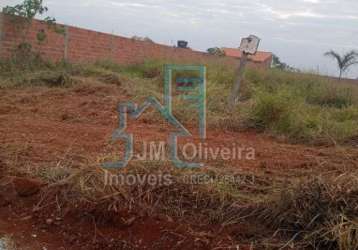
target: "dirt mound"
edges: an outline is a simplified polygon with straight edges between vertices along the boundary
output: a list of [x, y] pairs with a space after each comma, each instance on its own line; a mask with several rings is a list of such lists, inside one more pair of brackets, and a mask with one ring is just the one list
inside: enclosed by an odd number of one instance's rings
[[1, 203], [0, 205], [5, 205], [14, 201], [19, 197], [28, 197], [37, 194], [40, 190], [43, 185], [44, 187], [44, 183], [38, 180], [31, 179], [27, 178], [17, 177], [7, 176], [9, 177], [4, 177], [0, 179], [0, 197]]

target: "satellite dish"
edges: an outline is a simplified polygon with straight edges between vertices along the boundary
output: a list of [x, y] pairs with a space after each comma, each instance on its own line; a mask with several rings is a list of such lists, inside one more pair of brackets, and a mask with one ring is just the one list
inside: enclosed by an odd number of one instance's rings
[[245, 38], [242, 39], [241, 42], [239, 50], [244, 53], [252, 55], [256, 54], [257, 51], [260, 43], [260, 38], [254, 35], [250, 35], [249, 37]]

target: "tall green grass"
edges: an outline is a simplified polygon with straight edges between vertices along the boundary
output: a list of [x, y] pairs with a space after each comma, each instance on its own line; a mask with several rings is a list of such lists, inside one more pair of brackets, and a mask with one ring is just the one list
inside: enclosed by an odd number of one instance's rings
[[246, 122], [251, 127], [270, 132], [277, 135], [283, 135], [292, 141], [299, 142], [326, 143], [334, 143], [347, 142], [355, 139], [358, 134], [358, 119], [357, 115], [358, 109], [358, 87], [337, 82], [333, 82], [318, 76], [300, 74], [276, 71], [260, 72], [254, 72], [252, 71], [247, 74], [247, 79], [253, 90], [252, 103], [247, 109], [248, 114]]
[[[236, 69], [232, 66], [218, 63], [207, 64], [207, 121], [210, 128], [215, 126], [226, 129], [241, 129], [252, 128], [286, 138], [293, 142], [318, 143], [337, 143], [356, 142], [358, 135], [358, 86], [350, 83], [341, 82], [310, 74], [303, 74], [272, 70], [263, 71], [249, 70], [245, 73], [245, 79], [240, 90], [240, 102], [235, 110], [228, 110], [227, 101], [232, 85], [235, 80]], [[164, 61], [147, 61], [143, 63], [134, 65], [121, 65], [108, 61], [100, 61], [93, 64], [72, 64], [60, 63], [54, 64], [41, 61], [37, 61], [33, 64], [25, 65], [12, 62], [0, 62], [0, 87], [16, 85], [27, 86], [42, 84], [48, 86], [70, 86], [76, 83], [76, 77], [90, 77], [102, 82], [110, 84], [115, 84], [124, 89], [132, 96], [133, 101], [140, 102], [148, 96], [155, 96], [162, 101], [163, 89], [163, 79]], [[196, 115], [189, 110], [189, 105], [179, 99], [175, 99], [175, 115], [183, 122], [192, 122]]]

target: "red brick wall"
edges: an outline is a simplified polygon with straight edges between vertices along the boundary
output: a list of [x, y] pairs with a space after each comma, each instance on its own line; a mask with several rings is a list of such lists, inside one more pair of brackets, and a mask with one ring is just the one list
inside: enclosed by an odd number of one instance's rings
[[[64, 34], [60, 34], [48, 29], [47, 25], [43, 22], [35, 20], [32, 23], [27, 33], [17, 31], [12, 17], [0, 14], [0, 58], [9, 58], [16, 47], [22, 41], [24, 36], [26, 41], [31, 44], [35, 51], [38, 51], [45, 58], [54, 61], [58, 61], [66, 59], [70, 62], [91, 62], [104, 59], [109, 59], [122, 64], [140, 63], [147, 59], [159, 59], [192, 63], [198, 63], [217, 62], [226, 64], [237, 65], [238, 60], [227, 57], [219, 57], [188, 49], [175, 48], [150, 42], [140, 41], [127, 38], [84, 29], [70, 26], [58, 25], [65, 28], [66, 32]], [[38, 43], [36, 35], [40, 30], [44, 30], [47, 34], [47, 38], [45, 42], [41, 44]], [[255, 64], [255, 67], [266, 67], [266, 64], [260, 65]]]
[[255, 62], [249, 61], [248, 66], [249, 67], [257, 69], [269, 69], [271, 67], [272, 61], [272, 55], [271, 57], [263, 62]]
[[[0, 22], [2, 27], [0, 31], [1, 35], [0, 46], [0, 58], [9, 58], [20, 43], [24, 41], [31, 43], [34, 50], [40, 52], [40, 54], [44, 56], [44, 58], [56, 61], [63, 59], [64, 51], [64, 37], [62, 34], [58, 34], [52, 31], [48, 32], [48, 28], [46, 24], [42, 22], [35, 21], [31, 24], [31, 28], [25, 32], [23, 29], [19, 29], [15, 23], [22, 19], [6, 16], [0, 17]], [[46, 40], [43, 44], [39, 44], [37, 40], [37, 32], [44, 29], [48, 36]]]

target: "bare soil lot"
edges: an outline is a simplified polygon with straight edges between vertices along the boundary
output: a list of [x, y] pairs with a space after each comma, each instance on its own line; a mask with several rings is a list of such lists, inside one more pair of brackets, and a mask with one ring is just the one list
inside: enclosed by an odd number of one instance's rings
[[[263, 224], [244, 221], [230, 225], [215, 223], [201, 225], [185, 217], [179, 218], [153, 210], [120, 208], [112, 210], [106, 209], [75, 207], [63, 207], [57, 196], [49, 203], [40, 202], [45, 196], [43, 190], [54, 184], [42, 180], [43, 184], [19, 181], [14, 184], [16, 189], [30, 190], [38, 187], [40, 191], [30, 195], [19, 197], [19, 193], [0, 207], [0, 235], [5, 235], [11, 238], [18, 249], [202, 249], [233, 249], [238, 246], [242, 249], [261, 249], [262, 245], [252, 244], [258, 236], [262, 238], [271, 238], [271, 247], [275, 249], [275, 242], [286, 242], [291, 239], [278, 236], [270, 237], [275, 234]], [[117, 116], [116, 107], [119, 102], [130, 98], [120, 87], [113, 85], [97, 83], [89, 85], [81, 84], [67, 88], [36, 87], [0, 90], [0, 177], [13, 176], [37, 179], [42, 170], [61, 167], [77, 169], [99, 165], [101, 158], [112, 151], [109, 141], [112, 133], [117, 126]], [[216, 160], [207, 160], [205, 168], [218, 170], [229, 173], [237, 173], [244, 171], [269, 178], [278, 178], [283, 182], [334, 172], [337, 176], [358, 166], [358, 148], [346, 146], [320, 146], [294, 145], [254, 131], [236, 132], [208, 128], [208, 145], [231, 146], [234, 142], [255, 149], [255, 160], [237, 159], [228, 161]], [[131, 129], [143, 142], [152, 138], [162, 138], [169, 130], [166, 124], [143, 118], [132, 125]], [[0, 193], [4, 197], [5, 188]]]

